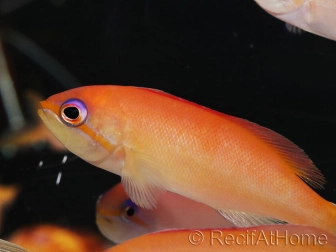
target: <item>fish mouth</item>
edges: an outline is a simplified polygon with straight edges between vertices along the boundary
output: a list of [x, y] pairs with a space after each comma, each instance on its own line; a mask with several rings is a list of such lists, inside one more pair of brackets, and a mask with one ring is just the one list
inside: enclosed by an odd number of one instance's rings
[[53, 116], [57, 118], [58, 120], [59, 110], [59, 106], [56, 104], [46, 101], [42, 101], [40, 102], [41, 108], [37, 110], [39, 116], [42, 120], [49, 130], [51, 130], [51, 125], [50, 118]]
[[63, 129], [63, 124], [59, 118], [58, 113], [59, 115], [59, 107], [55, 104], [45, 101], [41, 102], [41, 104], [42, 108], [37, 111], [39, 116], [43, 122], [44, 124], [55, 137], [65, 146], [66, 146], [68, 141], [66, 136], [70, 135], [66, 133], [64, 127]]
[[57, 116], [59, 113], [59, 108], [58, 104], [53, 103], [46, 101], [41, 101], [40, 104], [42, 108], [38, 110], [38, 114], [42, 113], [42, 111], [45, 112], [45, 110], [49, 110], [56, 114]]
[[42, 108], [43, 109], [38, 109], [38, 114], [41, 119], [45, 125], [46, 125], [49, 130], [50, 130], [51, 123], [49, 119], [50, 114], [52, 114], [52, 112], [50, 110]]
[[104, 221], [109, 223], [112, 224], [113, 223], [112, 220], [111, 220], [107, 217], [106, 216], [98, 215], [96, 218], [96, 222], [100, 222]]

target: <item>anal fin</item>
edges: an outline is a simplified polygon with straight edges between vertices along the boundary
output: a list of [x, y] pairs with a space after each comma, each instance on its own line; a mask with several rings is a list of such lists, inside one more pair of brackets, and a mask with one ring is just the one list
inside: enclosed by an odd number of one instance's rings
[[225, 218], [231, 222], [238, 227], [243, 227], [256, 226], [274, 224], [288, 224], [285, 222], [272, 217], [264, 216], [256, 214], [252, 214], [244, 212], [235, 211], [231, 210], [225, 211], [218, 210], [219, 213]]

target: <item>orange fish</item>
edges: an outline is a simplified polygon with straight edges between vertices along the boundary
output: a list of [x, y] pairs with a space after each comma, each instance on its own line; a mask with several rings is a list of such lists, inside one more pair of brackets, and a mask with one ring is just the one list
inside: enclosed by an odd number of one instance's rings
[[131, 201], [123, 188], [120, 182], [101, 196], [97, 202], [96, 215], [96, 222], [99, 229], [107, 238], [116, 243], [120, 243], [132, 238], [151, 232], [174, 228], [216, 228], [233, 227], [234, 225], [219, 214], [215, 210], [208, 206], [173, 193], [167, 192], [160, 197], [156, 209], [150, 210], [139, 207]]
[[122, 183], [131, 200], [139, 206], [150, 209], [154, 208], [159, 198], [164, 192], [169, 191], [211, 206], [237, 226], [257, 225], [283, 221], [294, 224], [316, 226], [336, 234], [336, 206], [325, 200], [316, 193], [302, 180], [315, 187], [321, 187], [325, 181], [321, 173], [301, 149], [287, 139], [271, 130], [243, 119], [223, 114], [158, 90], [126, 86], [111, 86], [103, 85], [81, 87], [51, 96], [46, 101], [41, 102], [42, 108], [38, 112], [47, 127], [66, 148], [89, 163], [121, 176]]
[[332, 252], [336, 251], [336, 237], [327, 232], [313, 227], [289, 225], [271, 225], [269, 226], [262, 226], [247, 228], [226, 229], [182, 230], [168, 230], [144, 235], [120, 244], [105, 251], [106, 252], [139, 252], [145, 251], [150, 252], [154, 251], [167, 252], [198, 252], [196, 251], [209, 252], [221, 251], [230, 252], [324, 252]]

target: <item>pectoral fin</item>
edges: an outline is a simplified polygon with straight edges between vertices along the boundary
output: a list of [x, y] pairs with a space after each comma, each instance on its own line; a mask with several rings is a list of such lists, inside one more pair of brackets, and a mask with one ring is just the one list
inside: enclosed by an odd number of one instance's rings
[[124, 188], [126, 192], [134, 203], [141, 207], [148, 209], [152, 209], [156, 207], [157, 201], [160, 196], [166, 191], [166, 186], [162, 174], [160, 170], [160, 165], [156, 164], [152, 160], [151, 158], [141, 153], [128, 149], [127, 148], [124, 167], [121, 174], [121, 181]]

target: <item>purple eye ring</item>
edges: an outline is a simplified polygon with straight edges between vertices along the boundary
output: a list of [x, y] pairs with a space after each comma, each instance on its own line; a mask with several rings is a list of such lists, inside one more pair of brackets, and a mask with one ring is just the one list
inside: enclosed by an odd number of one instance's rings
[[60, 113], [62, 121], [68, 126], [71, 127], [76, 127], [81, 125], [86, 121], [88, 113], [85, 103], [78, 99], [69, 99], [63, 103], [60, 109]]

